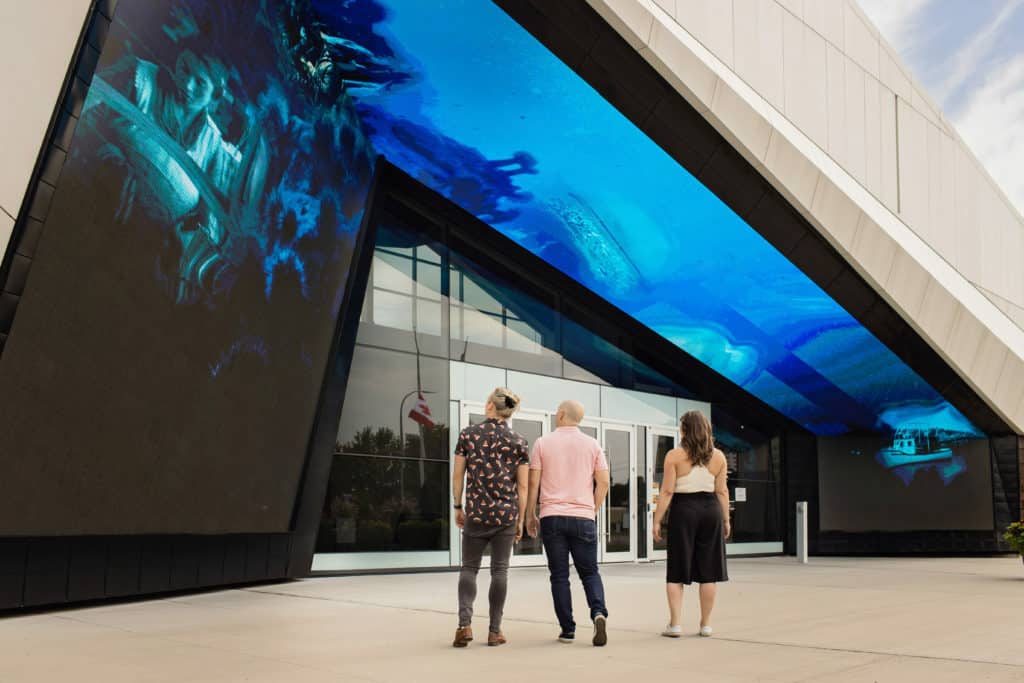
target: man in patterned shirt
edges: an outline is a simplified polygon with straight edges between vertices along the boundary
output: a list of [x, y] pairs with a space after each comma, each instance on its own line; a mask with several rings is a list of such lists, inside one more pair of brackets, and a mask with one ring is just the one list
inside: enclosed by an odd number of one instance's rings
[[[458, 583], [459, 619], [453, 646], [465, 648], [473, 638], [471, 627], [473, 604], [477, 591], [476, 580], [485, 548], [491, 547], [491, 581], [489, 593], [490, 618], [488, 646], [497, 646], [507, 642], [500, 627], [507, 590], [507, 574], [513, 546], [522, 538], [529, 477], [529, 453], [527, 440], [510, 429], [505, 421], [519, 408], [520, 398], [506, 388], [497, 388], [489, 396], [485, 407], [486, 421], [462, 430], [456, 447], [453, 480], [453, 495], [457, 526], [463, 530], [462, 556], [463, 560]], [[466, 478], [466, 499], [463, 507], [463, 482]]]

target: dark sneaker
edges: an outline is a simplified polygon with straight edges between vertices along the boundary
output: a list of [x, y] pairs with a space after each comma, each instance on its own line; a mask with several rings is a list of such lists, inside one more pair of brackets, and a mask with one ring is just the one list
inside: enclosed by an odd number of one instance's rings
[[501, 632], [489, 632], [487, 646], [499, 646], [507, 643], [507, 640]]
[[558, 642], [570, 644], [574, 642], [574, 633], [567, 633], [563, 632], [559, 634], [558, 638]]
[[471, 626], [457, 628], [453, 642], [453, 646], [457, 648], [464, 648], [473, 640], [473, 636]]
[[597, 615], [594, 620], [594, 628], [593, 645], [598, 647], [606, 645], [607, 641], [606, 617], [602, 615]]

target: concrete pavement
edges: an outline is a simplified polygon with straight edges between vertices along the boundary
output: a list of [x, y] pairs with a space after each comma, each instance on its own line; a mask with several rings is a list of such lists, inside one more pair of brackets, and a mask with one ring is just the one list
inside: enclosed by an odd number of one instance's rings
[[[790, 558], [732, 559], [730, 582], [721, 586], [712, 639], [697, 638], [696, 591], [687, 591], [683, 639], [673, 640], [657, 636], [665, 621], [662, 564], [603, 566], [610, 612], [608, 647], [592, 648], [586, 618], [580, 618], [579, 643], [559, 645], [544, 568], [513, 568], [504, 629], [511, 643], [498, 649], [485, 647], [487, 576], [482, 573], [475, 626], [479, 639], [464, 651], [449, 647], [455, 624], [455, 572], [314, 579], [298, 582], [8, 618], [0, 621], [0, 681], [210, 681], [612, 681], [627, 683], [664, 678], [706, 681], [1024, 681], [1024, 568], [1019, 558], [899, 559], [814, 558], [803, 567]], [[576, 580], [574, 599], [579, 617], [586, 614], [583, 596]]]

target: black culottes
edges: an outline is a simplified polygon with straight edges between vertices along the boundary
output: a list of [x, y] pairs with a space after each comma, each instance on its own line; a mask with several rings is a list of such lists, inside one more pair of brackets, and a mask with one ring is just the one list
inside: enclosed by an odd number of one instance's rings
[[723, 515], [715, 493], [674, 493], [668, 517], [667, 542], [667, 563], [666, 582], [671, 583], [716, 583], [728, 580]]

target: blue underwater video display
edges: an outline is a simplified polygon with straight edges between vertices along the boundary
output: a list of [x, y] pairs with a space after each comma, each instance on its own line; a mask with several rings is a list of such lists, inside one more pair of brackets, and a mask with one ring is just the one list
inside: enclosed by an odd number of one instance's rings
[[290, 522], [329, 354], [371, 180], [375, 154], [363, 131], [343, 75], [350, 66], [320, 31], [309, 0], [122, 0], [118, 5], [72, 139], [13, 330], [0, 363], [0, 391], [21, 397], [0, 419], [6, 449], [31, 459], [12, 468], [7, 485], [32, 497], [11, 497], [0, 506], [0, 518], [34, 521], [17, 533], [202, 533], [287, 531]]
[[[305, 0], [270, 2], [181, 0], [158, 2], [126, 2], [120, 10], [85, 102], [70, 159], [120, 190], [113, 221], [160, 234], [163, 241], [152, 273], [175, 306], [201, 308], [229, 315], [238, 289], [257, 305], [250, 320], [243, 311], [237, 321], [239, 333], [208, 366], [215, 377], [239, 354], [250, 353], [267, 360], [274, 345], [259, 328], [260, 307], [273, 307], [275, 298], [291, 297], [293, 305], [338, 310], [345, 281], [337, 275], [345, 267], [353, 236], [360, 224], [374, 153], [363, 133], [336, 63], [322, 54], [328, 43], [315, 31], [316, 19]], [[292, 360], [310, 367], [313, 354], [298, 334]], [[246, 41], [266, 40], [261, 50]]]
[[899, 430], [922, 430], [945, 441], [981, 437], [981, 432], [831, 298], [557, 58], [492, 3], [469, 0], [422, 2], [415, 0], [314, 0], [328, 43], [357, 57], [360, 82], [351, 90], [361, 119], [378, 153], [571, 276], [726, 377], [818, 435], [869, 433], [893, 435]]

